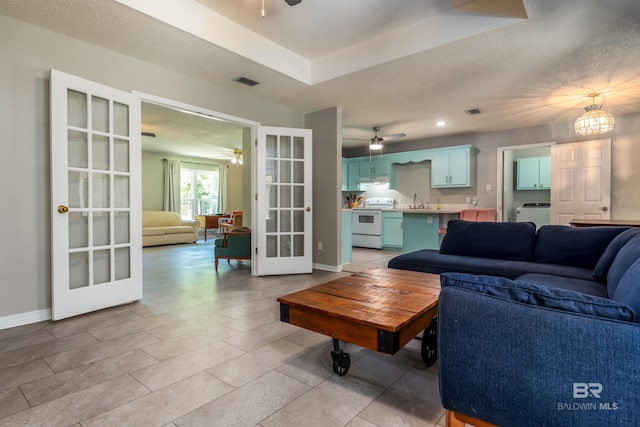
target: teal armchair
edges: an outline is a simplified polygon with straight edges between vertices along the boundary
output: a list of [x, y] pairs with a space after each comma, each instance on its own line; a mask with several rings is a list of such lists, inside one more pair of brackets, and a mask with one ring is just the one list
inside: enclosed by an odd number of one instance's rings
[[241, 260], [246, 259], [251, 260], [251, 233], [226, 233], [221, 237], [215, 239], [214, 244], [215, 268], [217, 272], [219, 259], [227, 259], [229, 263], [231, 259]]

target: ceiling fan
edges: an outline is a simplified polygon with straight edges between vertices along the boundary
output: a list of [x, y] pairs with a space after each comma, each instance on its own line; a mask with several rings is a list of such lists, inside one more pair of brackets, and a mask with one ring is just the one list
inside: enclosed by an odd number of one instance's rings
[[[381, 150], [383, 147], [382, 143], [385, 141], [398, 139], [406, 137], [406, 133], [401, 133], [384, 136], [380, 137], [377, 133], [381, 130], [379, 126], [375, 126], [372, 128], [374, 131], [374, 136], [370, 140], [370, 147], [369, 145], [370, 150]], [[353, 139], [351, 138], [344, 138], [347, 139]]]

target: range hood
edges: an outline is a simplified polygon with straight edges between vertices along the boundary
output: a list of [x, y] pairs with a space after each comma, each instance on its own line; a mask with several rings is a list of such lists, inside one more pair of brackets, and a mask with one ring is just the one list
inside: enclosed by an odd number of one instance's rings
[[387, 175], [383, 176], [364, 176], [360, 177], [360, 184], [363, 185], [381, 185], [388, 184], [389, 182], [389, 177], [390, 176]]

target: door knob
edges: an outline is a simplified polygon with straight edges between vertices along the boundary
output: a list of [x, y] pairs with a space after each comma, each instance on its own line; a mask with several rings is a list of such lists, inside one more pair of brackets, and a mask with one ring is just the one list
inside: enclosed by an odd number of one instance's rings
[[602, 206], [602, 211], [605, 212], [609, 211], [608, 210], [608, 207], [604, 206], [603, 208]]
[[67, 213], [69, 209], [68, 207], [63, 205], [59, 205], [57, 208], [57, 211], [62, 214]]
[[310, 212], [311, 210], [311, 208], [310, 207], [306, 207], [305, 211]]

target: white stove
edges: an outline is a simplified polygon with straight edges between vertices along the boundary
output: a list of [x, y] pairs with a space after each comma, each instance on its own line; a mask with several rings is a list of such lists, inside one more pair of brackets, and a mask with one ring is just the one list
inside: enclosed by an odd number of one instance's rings
[[360, 208], [354, 208], [354, 210], [384, 210], [393, 209], [394, 205], [394, 201], [393, 198], [379, 197], [373, 198], [366, 198], [364, 202], [364, 207]]
[[382, 249], [382, 211], [392, 209], [394, 205], [393, 198], [387, 198], [380, 197], [376, 198], [369, 198], [365, 199], [364, 208], [354, 208], [352, 216], [352, 245], [358, 247]]

